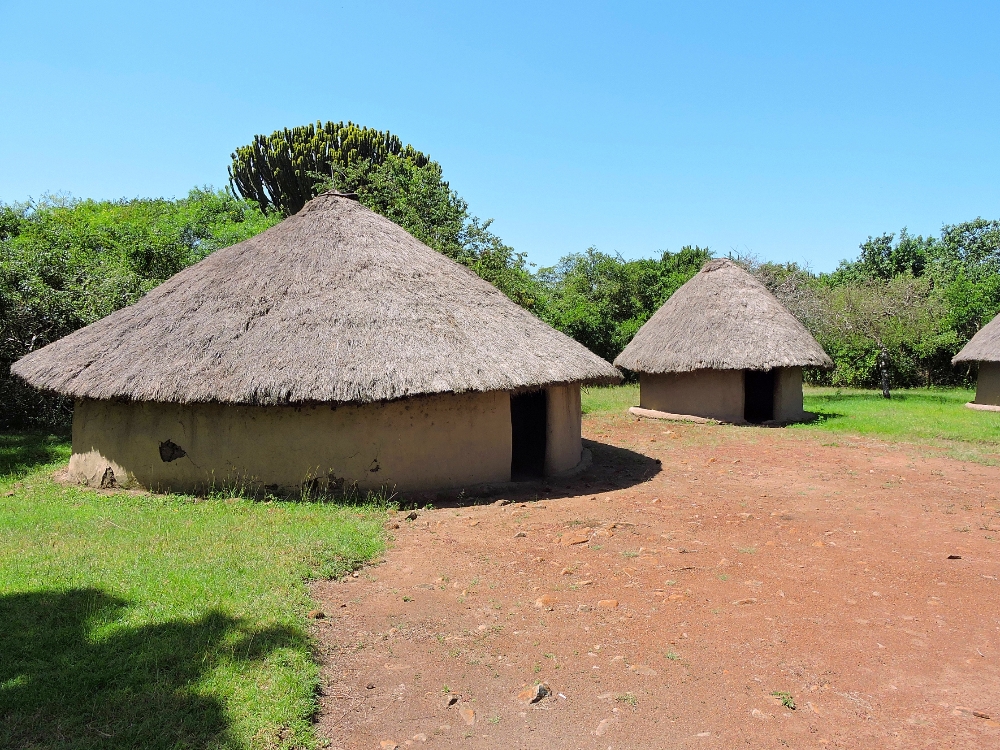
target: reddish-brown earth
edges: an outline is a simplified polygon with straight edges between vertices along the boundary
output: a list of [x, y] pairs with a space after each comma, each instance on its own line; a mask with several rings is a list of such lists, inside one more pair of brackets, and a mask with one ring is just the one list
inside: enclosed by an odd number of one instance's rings
[[[594, 464], [575, 480], [530, 486], [502, 497], [513, 504], [454, 505], [391, 519], [393, 542], [383, 561], [344, 581], [316, 583], [313, 591], [327, 617], [315, 622], [324, 675], [319, 730], [335, 748], [426, 747], [513, 748], [912, 748], [1000, 748], [1000, 468], [950, 459], [918, 446], [888, 444], [809, 431], [674, 424], [603, 414], [584, 419]], [[553, 693], [533, 704], [517, 694], [542, 680]], [[774, 693], [788, 693], [796, 708], [784, 707]]]

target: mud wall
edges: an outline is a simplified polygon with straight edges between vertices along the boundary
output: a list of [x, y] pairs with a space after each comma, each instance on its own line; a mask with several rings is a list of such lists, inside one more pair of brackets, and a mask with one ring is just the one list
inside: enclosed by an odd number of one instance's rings
[[744, 415], [744, 387], [742, 370], [698, 370], [684, 373], [640, 374], [640, 407], [677, 414], [691, 415], [731, 422], [742, 422]]
[[975, 403], [991, 405], [1000, 405], [1000, 363], [992, 362], [980, 362]]
[[[296, 492], [307, 482], [319, 487], [355, 483], [362, 488], [388, 487], [403, 491], [461, 487], [486, 482], [510, 480], [511, 438], [509, 395], [505, 392], [432, 395], [380, 404], [261, 407], [208, 404], [188, 405], [82, 400], [76, 404], [73, 426], [73, 453], [69, 468], [72, 477], [95, 487], [110, 481], [109, 470], [118, 486], [139, 486], [154, 490], [200, 492], [229, 485], [265, 486], [275, 491]], [[554, 453], [554, 466], [564, 459]]]
[[802, 420], [805, 416], [803, 405], [802, 378], [802, 368], [795, 367], [793, 368], [779, 368], [775, 370], [774, 401], [774, 419], [781, 422]]
[[548, 387], [547, 392], [546, 439], [545, 475], [557, 474], [573, 468], [580, 462], [582, 454], [581, 425], [581, 404], [580, 385], [575, 383]]

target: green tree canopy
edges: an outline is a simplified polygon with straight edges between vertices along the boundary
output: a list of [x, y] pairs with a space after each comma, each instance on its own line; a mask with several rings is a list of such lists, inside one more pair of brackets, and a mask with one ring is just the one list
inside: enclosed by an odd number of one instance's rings
[[264, 214], [256, 206], [224, 192], [196, 189], [180, 200], [150, 199], [99, 201], [50, 197], [34, 203], [0, 206], [0, 405], [0, 424], [56, 424], [67, 415], [64, 401], [43, 396], [9, 376], [9, 366], [21, 356], [138, 300], [142, 295], [166, 279], [215, 250], [255, 235], [281, 220], [278, 214]]
[[311, 198], [329, 189], [356, 194], [362, 204], [395, 222], [425, 244], [470, 268], [518, 303], [530, 309], [536, 305], [537, 285], [526, 268], [525, 257], [505, 244], [490, 229], [491, 221], [483, 221], [470, 214], [468, 204], [444, 181], [442, 166], [391, 134], [357, 125], [331, 122], [277, 131], [270, 136], [256, 136], [252, 144], [236, 149], [230, 169], [230, 184], [245, 198], [256, 201], [263, 211], [280, 210], [285, 216], [296, 212]]
[[793, 264], [783, 267], [772, 264], [750, 264], [751, 269], [812, 332], [834, 360], [837, 368], [829, 373], [812, 373], [810, 377], [821, 382], [860, 387], [880, 386], [887, 393], [890, 387], [970, 382], [975, 368], [953, 368], [950, 360], [974, 334], [1000, 312], [1000, 221], [980, 219], [943, 227], [939, 236], [914, 236], [904, 228], [898, 234], [888, 233], [861, 243], [857, 259], [842, 261], [834, 273], [816, 275]]
[[826, 314], [814, 320], [814, 333], [837, 364], [836, 378], [840, 381], [860, 381], [865, 384], [877, 383], [887, 399], [893, 384], [912, 384], [919, 381], [929, 363], [942, 351], [955, 352], [958, 337], [948, 321], [946, 301], [926, 276], [918, 278], [907, 272], [899, 274], [887, 280], [872, 280], [821, 288], [820, 297]]
[[257, 135], [250, 144], [237, 148], [231, 156], [232, 162], [229, 168], [230, 186], [243, 198], [256, 202], [263, 213], [275, 208], [286, 216], [296, 213], [313, 197], [324, 188], [316, 188], [319, 182], [361, 162], [367, 162], [370, 167], [380, 164], [390, 155], [400, 157], [419, 167], [426, 165], [430, 159], [409, 145], [404, 146], [398, 137], [387, 131], [380, 131], [351, 123], [319, 123], [275, 131], [269, 136]]
[[904, 228], [900, 231], [898, 241], [893, 233], [886, 233], [876, 238], [870, 237], [860, 245], [860, 256], [854, 261], [842, 261], [834, 275], [835, 283], [840, 283], [873, 280], [887, 281], [906, 272], [916, 278], [922, 275], [934, 251], [936, 240], [932, 237], [913, 236]]
[[694, 275], [711, 256], [709, 249], [695, 246], [686, 246], [676, 253], [664, 251], [659, 259], [642, 259], [629, 261], [590, 248], [584, 253], [565, 256], [556, 266], [540, 269], [538, 278], [544, 290], [545, 300], [538, 313], [550, 324], [569, 335], [609, 361], [617, 356], [638, 330], [677, 289]]

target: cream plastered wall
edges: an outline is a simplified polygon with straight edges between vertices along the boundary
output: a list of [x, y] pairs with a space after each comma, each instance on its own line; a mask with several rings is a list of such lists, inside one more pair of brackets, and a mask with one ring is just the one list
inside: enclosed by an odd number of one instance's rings
[[804, 418], [802, 382], [802, 368], [779, 368], [775, 370], [774, 411], [774, 421], [798, 421]]
[[[207, 404], [184, 405], [83, 400], [76, 404], [73, 427], [73, 453], [68, 470], [75, 479], [98, 487], [111, 469], [117, 486], [137, 485], [153, 490], [195, 492], [232, 485], [267, 486], [281, 492], [296, 491], [306, 482], [324, 486], [356, 483], [361, 488], [389, 487], [400, 491], [450, 488], [510, 480], [511, 428], [508, 392], [435, 395], [370, 405], [260, 407]], [[185, 454], [165, 462], [160, 454], [164, 445], [166, 458], [177, 453], [172, 444]]]
[[697, 416], [731, 422], [742, 422], [744, 417], [744, 390], [742, 370], [698, 370], [684, 373], [640, 374], [640, 407], [676, 414]]
[[579, 383], [547, 387], [546, 453], [544, 470], [546, 475], [553, 475], [572, 469], [580, 462], [582, 454], [581, 423], [581, 397]]
[[1000, 363], [990, 362], [980, 362], [975, 403], [990, 405], [1000, 405]]
[[[740, 370], [701, 370], [693, 372], [651, 375], [640, 373], [640, 407], [677, 414], [691, 415], [741, 423], [744, 419], [744, 373]], [[796, 421], [804, 418], [801, 368], [776, 368], [775, 374], [773, 419], [777, 421]]]

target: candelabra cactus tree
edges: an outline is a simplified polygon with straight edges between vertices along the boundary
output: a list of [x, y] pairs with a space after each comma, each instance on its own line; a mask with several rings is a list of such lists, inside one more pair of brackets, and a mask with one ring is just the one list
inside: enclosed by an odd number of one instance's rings
[[415, 167], [425, 167], [430, 159], [391, 133], [360, 126], [350, 122], [318, 123], [276, 131], [269, 136], [257, 135], [250, 144], [237, 148], [232, 156], [229, 174], [231, 188], [243, 198], [256, 202], [262, 210], [277, 209], [287, 216], [298, 212], [308, 200], [318, 193], [320, 183], [337, 183], [337, 172], [362, 163], [375, 167], [383, 163], [390, 154], [412, 162]]

